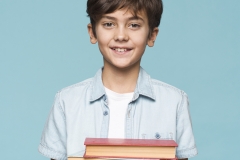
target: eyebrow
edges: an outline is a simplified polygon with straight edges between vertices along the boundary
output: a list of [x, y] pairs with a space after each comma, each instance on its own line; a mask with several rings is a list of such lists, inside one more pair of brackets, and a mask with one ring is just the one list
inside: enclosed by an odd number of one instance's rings
[[[144, 21], [141, 17], [135, 16], [131, 16], [133, 17], [128, 18], [128, 20], [140, 20], [144, 22]], [[109, 16], [105, 16], [101, 17], [104, 18], [112, 20], [117, 20], [117, 18]]]

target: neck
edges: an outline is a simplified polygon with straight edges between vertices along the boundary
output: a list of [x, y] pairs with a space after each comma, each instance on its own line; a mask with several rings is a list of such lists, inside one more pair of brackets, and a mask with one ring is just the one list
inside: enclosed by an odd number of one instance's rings
[[102, 80], [105, 87], [115, 92], [120, 93], [125, 93], [134, 92], [137, 82], [139, 72], [140, 68], [140, 64], [126, 68], [119, 68], [107, 65], [108, 64], [104, 64], [104, 67], [102, 75]]

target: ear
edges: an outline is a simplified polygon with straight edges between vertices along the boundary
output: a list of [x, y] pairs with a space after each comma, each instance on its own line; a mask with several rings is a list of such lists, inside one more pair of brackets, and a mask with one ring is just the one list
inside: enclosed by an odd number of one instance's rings
[[158, 27], [155, 27], [152, 32], [148, 40], [147, 44], [149, 47], [153, 47], [154, 45], [154, 43], [158, 34], [159, 30]]
[[87, 26], [89, 35], [90, 37], [90, 41], [92, 44], [96, 44], [97, 42], [97, 38], [94, 36], [93, 31], [92, 24], [89, 23]]

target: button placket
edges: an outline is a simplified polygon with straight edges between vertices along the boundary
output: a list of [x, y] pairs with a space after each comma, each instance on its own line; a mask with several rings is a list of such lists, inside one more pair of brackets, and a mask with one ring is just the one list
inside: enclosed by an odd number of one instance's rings
[[108, 111], [104, 111], [103, 114], [105, 116], [109, 115], [108, 114]]
[[108, 136], [109, 121], [109, 117], [108, 114], [109, 116], [109, 111], [108, 109], [106, 97], [103, 97], [102, 100], [102, 107], [103, 113], [102, 111], [103, 117], [103, 118], [101, 130], [101, 138], [107, 138]]

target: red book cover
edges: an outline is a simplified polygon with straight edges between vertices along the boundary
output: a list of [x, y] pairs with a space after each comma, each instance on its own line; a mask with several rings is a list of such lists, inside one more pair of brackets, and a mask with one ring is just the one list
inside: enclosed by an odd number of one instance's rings
[[83, 143], [87, 146], [94, 145], [100, 145], [105, 146], [103, 145], [110, 146], [165, 146], [176, 147], [178, 146], [176, 142], [173, 140], [163, 140], [145, 139], [123, 139], [105, 138], [86, 138], [85, 143]]

